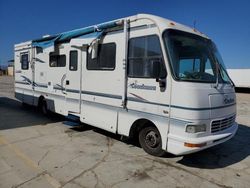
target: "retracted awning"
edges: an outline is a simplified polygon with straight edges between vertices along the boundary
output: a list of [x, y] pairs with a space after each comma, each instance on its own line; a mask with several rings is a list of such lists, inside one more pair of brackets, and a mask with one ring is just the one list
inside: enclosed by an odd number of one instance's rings
[[47, 37], [45, 38], [37, 39], [32, 41], [32, 46], [37, 47], [47, 48], [48, 47], [53, 46], [57, 43], [61, 43], [67, 41], [68, 41], [73, 38], [81, 37], [85, 37], [83, 36], [86, 35], [86, 37], [94, 36], [95, 37], [99, 37], [103, 32], [103, 30], [111, 28], [118, 26], [120, 22], [119, 23], [116, 21], [112, 21], [114, 22], [110, 22], [84, 28], [82, 28], [66, 32], [52, 36]]

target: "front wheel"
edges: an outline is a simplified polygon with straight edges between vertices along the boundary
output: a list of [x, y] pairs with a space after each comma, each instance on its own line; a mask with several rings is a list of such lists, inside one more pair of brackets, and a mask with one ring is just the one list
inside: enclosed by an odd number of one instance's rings
[[162, 150], [162, 142], [160, 134], [157, 128], [152, 126], [150, 127], [146, 127], [141, 129], [139, 133], [139, 141], [141, 146], [144, 150], [146, 152], [152, 155], [157, 156], [163, 156], [165, 153], [166, 152]]

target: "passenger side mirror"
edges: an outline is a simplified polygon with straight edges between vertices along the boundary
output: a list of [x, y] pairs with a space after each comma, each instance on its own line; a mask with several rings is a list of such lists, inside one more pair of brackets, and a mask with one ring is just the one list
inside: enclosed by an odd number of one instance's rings
[[99, 40], [98, 39], [94, 40], [91, 44], [89, 49], [89, 53], [91, 53], [91, 59], [93, 59], [97, 58], [98, 54]]
[[98, 52], [99, 42], [97, 41], [95, 41], [93, 45], [92, 52], [92, 59], [93, 59], [97, 58], [98, 54]]
[[96, 39], [92, 45], [92, 51], [91, 58], [93, 59], [97, 58], [98, 54], [98, 51], [99, 41], [97, 40]]

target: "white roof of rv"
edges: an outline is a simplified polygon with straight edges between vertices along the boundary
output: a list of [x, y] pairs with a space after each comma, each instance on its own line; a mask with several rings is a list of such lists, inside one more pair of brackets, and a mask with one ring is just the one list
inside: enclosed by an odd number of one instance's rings
[[17, 49], [24, 48], [31, 47], [32, 41], [28, 41], [20, 43], [14, 45], [14, 48]]
[[135, 16], [127, 17], [132, 20], [133, 19], [148, 19], [156, 23], [159, 28], [161, 31], [162, 32], [166, 29], [174, 29], [183, 31], [188, 32], [193, 34], [198, 35], [202, 37], [208, 38], [208, 36], [207, 36], [201, 32], [196, 29], [190, 27], [179, 23], [174, 21], [157, 16], [149, 14], [138, 14]]

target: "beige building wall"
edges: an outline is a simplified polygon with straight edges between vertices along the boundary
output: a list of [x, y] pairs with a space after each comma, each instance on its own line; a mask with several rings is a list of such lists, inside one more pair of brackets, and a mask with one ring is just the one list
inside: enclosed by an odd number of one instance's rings
[[14, 68], [15, 67], [11, 66], [9, 67], [8, 68], [8, 75], [10, 76], [14, 76]]

